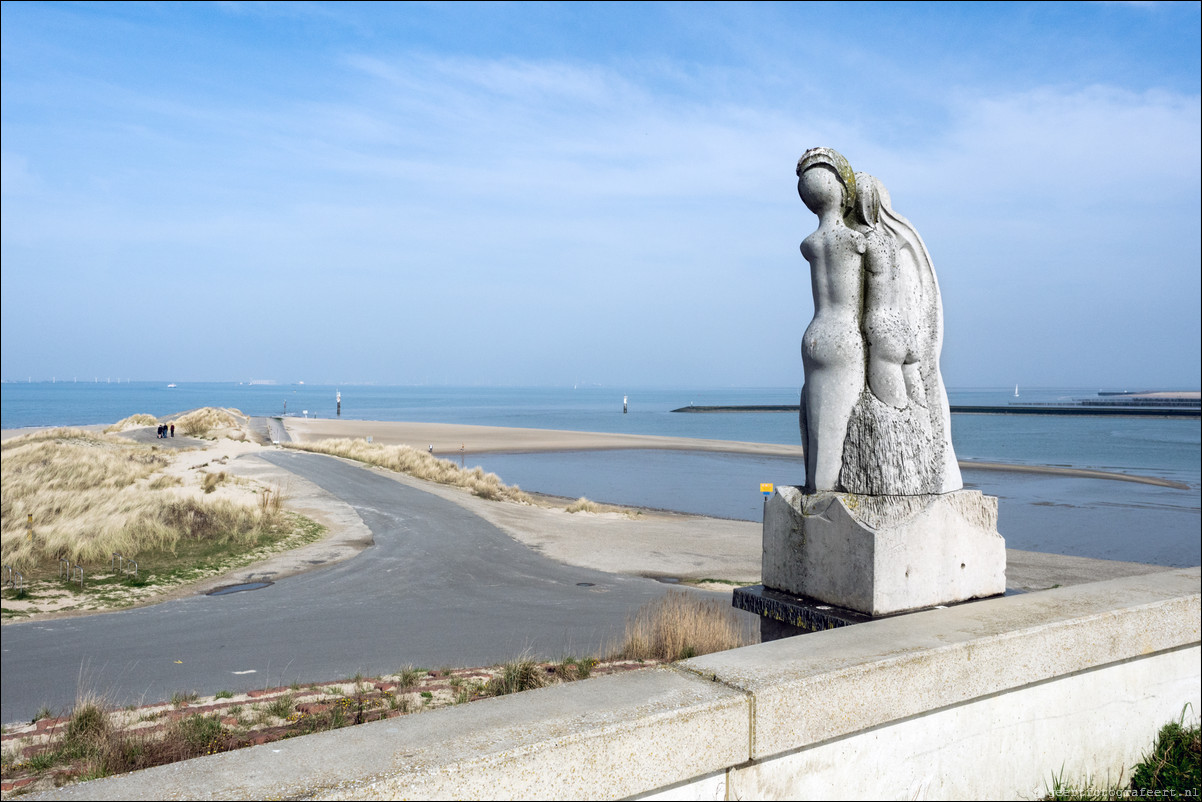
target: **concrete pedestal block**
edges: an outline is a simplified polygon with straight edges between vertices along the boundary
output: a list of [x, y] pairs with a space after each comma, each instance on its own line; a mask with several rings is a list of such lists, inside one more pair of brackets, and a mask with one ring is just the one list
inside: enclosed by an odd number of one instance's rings
[[921, 496], [872, 496], [833, 492], [804, 493], [799, 487], [778, 487], [765, 506], [763, 541], [763, 584], [767, 587], [875, 616], [1005, 593], [1005, 543], [997, 529], [997, 499], [969, 490]]

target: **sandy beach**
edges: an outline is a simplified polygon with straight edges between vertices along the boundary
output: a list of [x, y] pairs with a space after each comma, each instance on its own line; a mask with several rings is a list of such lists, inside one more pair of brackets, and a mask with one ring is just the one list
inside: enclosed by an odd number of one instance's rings
[[[285, 428], [293, 440], [300, 443], [332, 438], [372, 438], [373, 442], [391, 445], [406, 445], [424, 450], [432, 447], [435, 455], [450, 458], [489, 453], [539, 453], [544, 452], [637, 449], [710, 452], [803, 459], [802, 446], [673, 437], [433, 423], [369, 421], [342, 419], [315, 419], [290, 417], [284, 419]], [[1183, 489], [1189, 486], [1162, 478], [1059, 466], [1039, 466], [960, 460], [960, 467], [968, 469], [1007, 471], [1123, 481]]]
[[424, 450], [432, 446], [436, 455], [448, 458], [460, 455], [461, 448], [466, 455], [488, 453], [521, 453], [629, 449], [656, 449], [732, 453], [802, 458], [802, 448], [797, 446], [672, 437], [433, 423], [367, 421], [340, 419], [311, 419], [290, 417], [284, 419], [285, 427], [294, 441], [301, 443], [330, 438], [357, 438], [372, 437], [373, 442], [394, 445], [407, 445]]

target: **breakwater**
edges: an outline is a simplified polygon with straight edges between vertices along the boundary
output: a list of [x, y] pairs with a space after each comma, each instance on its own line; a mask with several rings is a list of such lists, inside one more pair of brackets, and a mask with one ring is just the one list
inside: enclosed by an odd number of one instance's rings
[[[1165, 407], [1142, 405], [1049, 405], [1009, 405], [987, 406], [951, 405], [950, 411], [956, 414], [1050, 415], [1073, 416], [1115, 416], [1200, 418], [1202, 413], [1198, 407]], [[799, 413], [800, 405], [687, 405], [670, 411], [680, 413]]]

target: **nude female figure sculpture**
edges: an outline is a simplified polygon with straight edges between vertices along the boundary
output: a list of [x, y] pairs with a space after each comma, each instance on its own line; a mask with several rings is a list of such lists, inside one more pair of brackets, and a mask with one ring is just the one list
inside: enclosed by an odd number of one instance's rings
[[801, 430], [806, 462], [806, 492], [839, 490], [839, 476], [842, 463], [843, 442], [849, 420], [864, 385], [865, 349], [860, 330], [860, 314], [863, 299], [862, 260], [867, 245], [865, 237], [845, 223], [855, 201], [855, 178], [849, 164], [839, 153], [825, 147], [808, 150], [797, 163], [798, 191], [803, 202], [819, 219], [819, 227], [801, 243], [801, 252], [810, 265], [815, 316], [804, 333], [801, 350], [805, 375], [801, 401]]

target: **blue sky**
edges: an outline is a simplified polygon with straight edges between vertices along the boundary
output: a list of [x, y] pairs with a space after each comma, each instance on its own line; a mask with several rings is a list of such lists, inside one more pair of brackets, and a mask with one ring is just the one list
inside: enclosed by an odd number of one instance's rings
[[527, 385], [801, 386], [800, 337], [812, 314], [808, 270], [797, 246], [817, 225], [797, 197], [794, 165], [806, 147], [828, 145], [880, 179], [926, 240], [941, 282], [945, 311], [944, 374], [949, 386], [1200, 386], [1201, 19], [1198, 3], [868, 4], [2, 4], [2, 374], [5, 379], [108, 376], [148, 379]]

